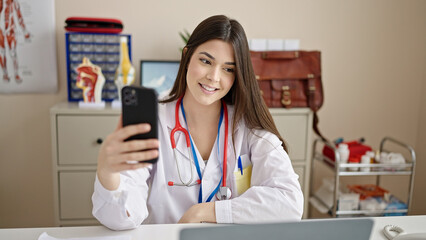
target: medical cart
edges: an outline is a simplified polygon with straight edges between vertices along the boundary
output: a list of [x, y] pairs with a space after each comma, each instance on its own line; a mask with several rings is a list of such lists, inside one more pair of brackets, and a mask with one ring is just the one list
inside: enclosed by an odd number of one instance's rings
[[[415, 152], [411, 146], [398, 140], [388, 137], [384, 137], [380, 143], [380, 152], [388, 153], [397, 148], [405, 158], [405, 163], [394, 164], [388, 163], [340, 163], [340, 157], [336, 147], [332, 144], [321, 139], [316, 139], [313, 144], [313, 148], [311, 162], [310, 195], [310, 205], [318, 210], [318, 206], [328, 209], [328, 214], [334, 217], [374, 216], [405, 215], [409, 212], [412, 199], [414, 176], [415, 172], [416, 156]], [[341, 178], [350, 176], [359, 177], [373, 176], [376, 186], [380, 187], [382, 176], [408, 176], [408, 189], [407, 200], [405, 203], [406, 208], [402, 209], [372, 210], [338, 210], [339, 190], [342, 183]], [[334, 186], [332, 200], [332, 206], [324, 201], [324, 198], [319, 196], [318, 191], [316, 192], [313, 185], [314, 185], [315, 174], [320, 174], [314, 167], [314, 165], [319, 166], [318, 164], [325, 166], [325, 169], [330, 169], [334, 176]], [[334, 150], [335, 162], [323, 154], [321, 151], [325, 145]], [[353, 171], [347, 170], [355, 168], [368, 168], [367, 171]]]

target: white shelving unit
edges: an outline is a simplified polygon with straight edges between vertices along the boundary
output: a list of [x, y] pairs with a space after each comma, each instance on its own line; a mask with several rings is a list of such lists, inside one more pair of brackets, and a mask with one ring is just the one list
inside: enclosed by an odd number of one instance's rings
[[[321, 139], [316, 139], [313, 144], [312, 160], [311, 167], [310, 194], [308, 196], [325, 207], [325, 208], [329, 208], [325, 202], [318, 196], [314, 192], [313, 185], [315, 170], [314, 168], [313, 170], [314, 160], [330, 168], [334, 173], [334, 182], [333, 205], [328, 211], [331, 216], [334, 217], [353, 215], [380, 215], [392, 213], [407, 213], [410, 209], [412, 197], [415, 169], [416, 157], [415, 152], [412, 147], [400, 141], [389, 137], [382, 138], [380, 145], [380, 152], [392, 152], [385, 148], [391, 143], [400, 147], [408, 151], [411, 159], [406, 159], [406, 163], [402, 164], [388, 164], [370, 163], [366, 164], [358, 163], [340, 163], [340, 156], [335, 146]], [[374, 211], [364, 210], [342, 211], [337, 209], [338, 203], [338, 189], [339, 191], [341, 177], [354, 176], [358, 177], [369, 176], [376, 176], [376, 185], [380, 187], [381, 180], [381, 176], [403, 176], [405, 175], [410, 177], [408, 189], [408, 198], [406, 203], [407, 209], [383, 210]], [[335, 161], [323, 155], [321, 151], [318, 150], [318, 145], [330, 147], [334, 151]], [[370, 171], [348, 171], [347, 169], [352, 167], [369, 168]], [[391, 170], [383, 170], [385, 169], [393, 169]]]

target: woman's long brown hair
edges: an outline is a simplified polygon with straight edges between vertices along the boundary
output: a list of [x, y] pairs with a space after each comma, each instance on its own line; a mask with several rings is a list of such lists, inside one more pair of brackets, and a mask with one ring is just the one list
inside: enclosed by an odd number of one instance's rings
[[223, 98], [227, 104], [234, 105], [234, 117], [232, 127], [232, 136], [233, 140], [236, 124], [243, 118], [248, 128], [253, 129], [264, 129], [276, 135], [282, 142], [283, 148], [287, 151], [286, 144], [277, 129], [270, 113], [260, 94], [260, 90], [253, 70], [247, 39], [243, 28], [238, 22], [223, 15], [217, 15], [208, 18], [201, 22], [195, 29], [191, 35], [185, 48], [182, 52], [180, 65], [176, 80], [168, 98], [162, 101], [162, 103], [171, 102], [184, 95], [187, 86], [186, 81], [187, 68], [192, 55], [198, 46], [210, 40], [219, 39], [229, 43], [233, 46], [235, 63], [236, 63], [235, 77], [235, 81], [232, 87], [225, 97]]

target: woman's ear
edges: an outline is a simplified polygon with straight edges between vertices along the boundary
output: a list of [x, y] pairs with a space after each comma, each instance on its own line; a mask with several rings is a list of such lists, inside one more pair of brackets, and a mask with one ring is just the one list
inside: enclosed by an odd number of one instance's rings
[[182, 51], [183, 52], [183, 56], [185, 56], [187, 52], [188, 48], [186, 47], [184, 47]]

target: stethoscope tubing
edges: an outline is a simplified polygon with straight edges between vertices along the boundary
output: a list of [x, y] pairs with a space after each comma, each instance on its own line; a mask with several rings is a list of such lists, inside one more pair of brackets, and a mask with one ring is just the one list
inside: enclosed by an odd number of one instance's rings
[[182, 100], [182, 98], [179, 98], [179, 99], [177, 102], [175, 110], [175, 127], [172, 129], [171, 134], [171, 139], [172, 149], [175, 149], [176, 147], [175, 139], [174, 138], [174, 134], [178, 131], [180, 131], [184, 133], [186, 139], [187, 147], [190, 148], [190, 139], [189, 134], [187, 130], [181, 126], [179, 119], [179, 106]]
[[[179, 178], [182, 184], [180, 185], [185, 186], [193, 186], [192, 181], [193, 183], [193, 173], [192, 164], [189, 160], [190, 173], [190, 177], [191, 176], [188, 182], [185, 183], [182, 178], [180, 171], [179, 162], [177, 159], [176, 148], [173, 148], [174, 159], [175, 159], [176, 164]], [[190, 152], [188, 148], [188, 157], [190, 153]]]
[[[175, 113], [175, 127], [172, 129], [170, 137], [174, 156], [176, 163], [179, 179], [182, 183], [177, 183], [170, 181], [168, 183], [169, 186], [184, 186], [188, 187], [193, 186], [200, 184], [199, 198], [198, 200], [200, 204], [202, 201], [202, 193], [201, 182], [202, 177], [197, 157], [196, 156], [195, 148], [193, 145], [192, 140], [187, 129], [183, 128], [180, 123], [179, 118], [179, 106], [181, 106], [183, 115], [186, 122], [185, 113], [183, 109], [183, 101], [182, 103], [183, 96], [178, 99], [176, 104]], [[197, 181], [193, 182], [193, 176], [192, 163], [190, 162], [191, 177], [188, 182], [184, 182], [181, 176], [179, 164], [177, 159], [176, 148], [176, 143], [174, 138], [174, 134], [180, 130], [185, 136], [186, 143], [188, 148], [192, 150], [192, 154], [199, 178]], [[218, 185], [208, 198], [206, 202], [209, 202], [217, 192], [218, 193], [221, 188], [229, 189], [226, 187], [227, 167], [227, 155], [228, 133], [228, 113], [226, 104], [222, 101], [222, 105], [223, 113], [219, 122], [218, 129], [218, 136], [223, 115], [225, 115], [225, 128], [224, 145], [223, 166], [222, 171], [223, 175]], [[222, 194], [223, 196], [217, 198], [221, 200], [226, 198], [230, 198]], [[219, 150], [219, 144], [218, 147]]]
[[226, 187], [227, 171], [227, 157], [228, 131], [228, 113], [226, 104], [223, 101], [223, 105], [225, 120], [225, 134], [224, 141], [223, 166], [223, 175], [222, 179], [223, 179], [222, 183], [222, 187]]

